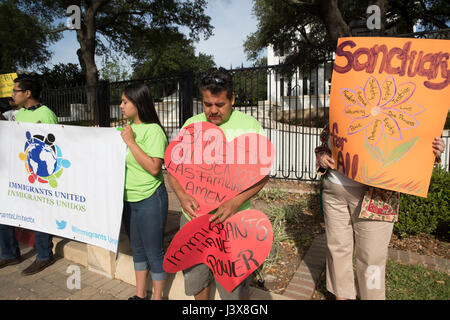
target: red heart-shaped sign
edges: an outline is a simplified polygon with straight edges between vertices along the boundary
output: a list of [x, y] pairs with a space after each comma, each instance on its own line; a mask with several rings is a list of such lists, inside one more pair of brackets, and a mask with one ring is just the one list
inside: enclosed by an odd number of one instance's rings
[[239, 212], [219, 225], [209, 221], [209, 214], [190, 220], [175, 236], [166, 252], [163, 267], [166, 272], [174, 273], [202, 263], [207, 265], [212, 271], [216, 279], [229, 293], [244, 280], [262, 264], [269, 254], [272, 246], [273, 234], [271, 223], [265, 214], [257, 210], [245, 210]]
[[193, 196], [199, 205], [196, 214], [200, 216], [211, 212], [225, 202], [258, 182], [270, 173], [275, 153], [273, 145], [265, 136], [254, 133], [242, 134], [228, 143], [223, 131], [217, 126], [209, 122], [197, 122], [183, 128], [176, 137], [168, 146], [165, 152], [165, 165], [168, 172], [173, 175], [187, 193]]

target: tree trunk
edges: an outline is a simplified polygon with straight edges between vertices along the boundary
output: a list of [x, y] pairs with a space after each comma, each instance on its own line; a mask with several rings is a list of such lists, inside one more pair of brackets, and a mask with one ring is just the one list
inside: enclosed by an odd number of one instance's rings
[[89, 120], [93, 120], [97, 124], [99, 120], [98, 117], [98, 103], [96, 94], [96, 90], [98, 85], [98, 72], [95, 61], [95, 55], [96, 43], [95, 39], [96, 35], [95, 20], [95, 10], [91, 7], [85, 9], [84, 23], [81, 28], [77, 30], [77, 39], [80, 44], [80, 48], [77, 52], [78, 57], [82, 71], [85, 76], [87, 106], [89, 111]]
[[333, 42], [337, 43], [338, 38], [343, 37], [351, 36], [350, 29], [347, 24], [344, 20], [338, 6], [338, 0], [315, 0], [311, 2], [307, 2], [300, 0], [283, 0], [286, 2], [299, 7], [303, 10], [305, 10], [316, 16], [320, 18], [324, 24], [327, 30], [327, 32]]
[[325, 24], [328, 34], [333, 42], [337, 42], [338, 38], [343, 37], [351, 36], [350, 29], [347, 24], [344, 20], [337, 4], [338, 0], [318, 0], [314, 2], [318, 5], [319, 16]]

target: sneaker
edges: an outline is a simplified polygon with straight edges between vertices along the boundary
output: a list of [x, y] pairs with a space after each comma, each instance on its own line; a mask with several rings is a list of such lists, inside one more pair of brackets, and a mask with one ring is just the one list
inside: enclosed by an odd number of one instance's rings
[[40, 261], [36, 260], [28, 267], [22, 271], [22, 275], [25, 276], [32, 275], [37, 273], [43, 270], [54, 263], [56, 260], [57, 259], [53, 256], [48, 260], [44, 261]]
[[18, 258], [6, 259], [0, 259], [0, 269], [5, 267], [7, 266], [19, 264], [22, 260], [21, 261], [21, 257], [16, 257]]
[[149, 297], [147, 296], [143, 298], [139, 297], [136, 295], [133, 296], [127, 299], [130, 300], [149, 300]]

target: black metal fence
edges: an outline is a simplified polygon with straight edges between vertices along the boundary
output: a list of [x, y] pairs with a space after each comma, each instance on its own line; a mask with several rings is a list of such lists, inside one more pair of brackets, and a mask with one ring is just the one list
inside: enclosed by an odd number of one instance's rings
[[[267, 135], [274, 145], [277, 152], [271, 176], [278, 178], [312, 181], [317, 179], [313, 151], [319, 142], [319, 133], [328, 120], [329, 100], [333, 59], [324, 59], [323, 63], [316, 67], [301, 71], [286, 73], [280, 65], [254, 68], [246, 68], [230, 70], [233, 75], [235, 96], [236, 94], [235, 109], [250, 114], [258, 120], [266, 131]], [[122, 89], [128, 84], [137, 81], [144, 82], [151, 88], [157, 112], [170, 140], [176, 135], [184, 122], [190, 117], [203, 111], [199, 86], [200, 75], [187, 72], [165, 77], [109, 83], [101, 81], [97, 87], [79, 87], [59, 89], [48, 89], [43, 92], [42, 101], [54, 110], [60, 123], [94, 126], [120, 126], [124, 124], [120, 109]], [[450, 147], [447, 147], [443, 162], [446, 169], [450, 171]], [[449, 130], [444, 130], [443, 135], [446, 145], [450, 146], [450, 137]], [[448, 31], [438, 34], [449, 38]], [[416, 36], [423, 37], [427, 36], [422, 33]]]
[[58, 122], [70, 125], [93, 126], [110, 126], [110, 102], [111, 93], [109, 87], [109, 83], [105, 81], [101, 81], [98, 85], [89, 87], [85, 86], [70, 87], [66, 88], [48, 89], [43, 90], [41, 97], [41, 101], [50, 107], [54, 111], [58, 118]]
[[193, 74], [188, 72], [170, 76], [146, 79], [125, 81], [110, 83], [111, 101], [110, 107], [111, 111], [111, 126], [119, 126], [125, 124], [120, 109], [121, 97], [124, 87], [133, 82], [144, 82], [151, 90], [156, 110], [159, 116], [160, 121], [169, 137], [174, 137], [178, 132], [182, 125], [192, 114], [193, 94]]

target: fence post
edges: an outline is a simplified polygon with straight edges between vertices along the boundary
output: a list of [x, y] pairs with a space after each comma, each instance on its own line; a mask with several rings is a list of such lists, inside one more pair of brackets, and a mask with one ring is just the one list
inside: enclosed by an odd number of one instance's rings
[[179, 97], [182, 99], [179, 99], [179, 122], [180, 128], [186, 121], [186, 120], [193, 116], [193, 94], [194, 76], [193, 72], [186, 72], [182, 77], [180, 81], [180, 92]]
[[103, 80], [99, 81], [96, 92], [97, 92], [98, 113], [99, 127], [109, 127], [111, 119], [110, 118], [110, 86], [109, 81]]

